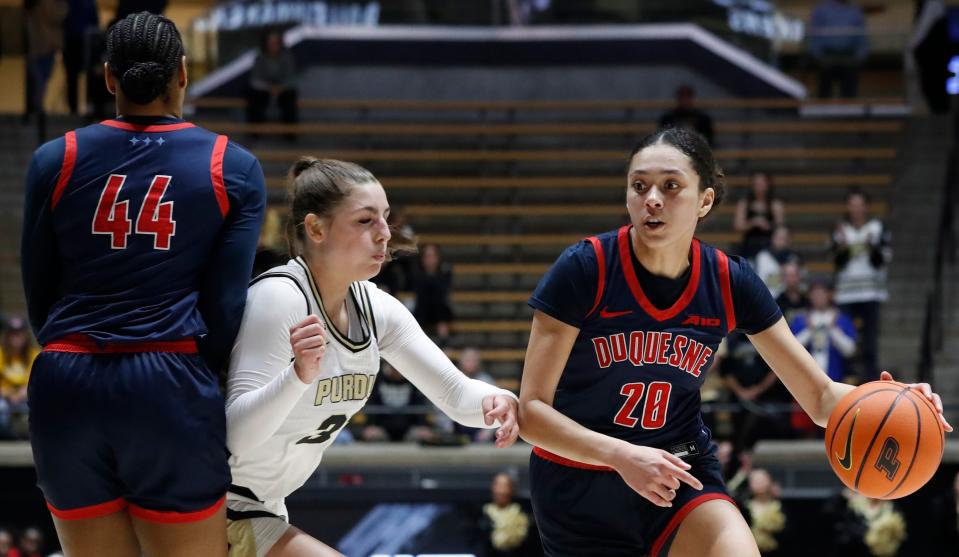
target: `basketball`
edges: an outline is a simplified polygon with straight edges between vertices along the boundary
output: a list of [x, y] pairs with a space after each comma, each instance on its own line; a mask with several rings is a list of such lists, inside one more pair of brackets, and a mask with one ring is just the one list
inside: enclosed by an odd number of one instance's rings
[[845, 485], [866, 496], [881, 499], [895, 499], [914, 493], [931, 478], [940, 464], [944, 449], [944, 431], [934, 405], [918, 390], [894, 381], [875, 381], [861, 385], [843, 397], [833, 411], [828, 422], [825, 439], [828, 459], [831, 467]]

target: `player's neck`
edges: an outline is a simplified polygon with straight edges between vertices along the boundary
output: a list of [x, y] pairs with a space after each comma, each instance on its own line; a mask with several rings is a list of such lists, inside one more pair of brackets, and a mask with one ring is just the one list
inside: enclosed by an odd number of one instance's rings
[[[630, 232], [632, 248], [640, 264], [650, 273], [657, 276], [676, 278], [681, 277], [689, 266], [689, 250], [676, 249], [675, 246], [667, 246], [660, 248], [652, 248], [637, 240], [636, 232], [634, 228]], [[685, 242], [688, 247], [691, 242]]]
[[150, 103], [142, 105], [126, 102], [117, 102], [116, 112], [118, 117], [172, 117], [182, 119], [182, 108], [178, 107], [170, 106], [170, 103], [164, 102], [161, 98]]
[[329, 315], [335, 317], [340, 315], [345, 303], [349, 288], [353, 281], [347, 280], [339, 276], [334, 272], [324, 272], [324, 269], [329, 269], [330, 267], [317, 262], [312, 259], [303, 258], [307, 261], [308, 266], [319, 291], [325, 311]]

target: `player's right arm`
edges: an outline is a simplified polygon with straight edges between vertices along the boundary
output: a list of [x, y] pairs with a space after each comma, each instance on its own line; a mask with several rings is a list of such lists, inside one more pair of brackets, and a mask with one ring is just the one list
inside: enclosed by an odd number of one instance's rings
[[65, 140], [60, 138], [45, 144], [35, 151], [28, 171], [21, 240], [21, 272], [31, 326], [36, 334], [45, 323], [50, 309], [58, 298], [61, 269], [54, 229], [51, 201], [64, 158]]
[[[291, 280], [284, 278], [267, 278], [253, 285], [249, 290], [246, 308], [231, 355], [228, 374], [226, 411], [227, 425], [227, 446], [232, 454], [241, 454], [260, 445], [275, 434], [315, 378], [322, 354], [315, 354], [316, 342], [307, 345], [301, 342], [298, 351], [294, 346], [313, 332], [304, 328], [317, 321], [315, 317], [308, 323], [307, 307], [302, 293]], [[310, 375], [299, 376], [297, 367]]]
[[542, 280], [531, 298], [530, 303], [535, 309], [522, 377], [519, 408], [520, 435], [528, 442], [566, 458], [589, 464], [611, 467], [616, 470], [633, 489], [656, 505], [669, 506], [681, 481], [701, 490], [702, 484], [686, 471], [691, 467], [667, 451], [636, 445], [590, 430], [556, 410], [553, 406], [555, 392], [580, 330], [577, 324], [582, 324], [593, 303], [598, 273], [593, 248], [586, 242], [566, 250]]

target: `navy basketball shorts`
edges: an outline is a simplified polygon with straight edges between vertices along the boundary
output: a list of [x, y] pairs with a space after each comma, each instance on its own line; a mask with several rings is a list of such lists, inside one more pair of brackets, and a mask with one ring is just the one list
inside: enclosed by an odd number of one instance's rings
[[147, 521], [165, 523], [193, 522], [208, 518], [222, 506], [231, 479], [225, 442], [225, 404], [216, 378], [197, 353], [193, 340], [99, 347], [89, 342], [68, 340], [48, 344], [34, 363], [28, 389], [30, 432], [39, 485], [54, 516], [63, 520], [95, 518], [127, 509], [132, 516]]
[[725, 488], [719, 463], [715, 456], [715, 445], [700, 448], [700, 455], [683, 458], [693, 467], [688, 471], [704, 485], [703, 490], [697, 491], [683, 482], [677, 492], [671, 508], [658, 507], [641, 496], [626, 484], [617, 472], [605, 467], [598, 467], [569, 460], [537, 448], [531, 456], [530, 469], [531, 498], [535, 517], [542, 541], [545, 555], [549, 557], [614, 556], [631, 556], [667, 557], [670, 546], [683, 519], [700, 504], [713, 499], [732, 501]]

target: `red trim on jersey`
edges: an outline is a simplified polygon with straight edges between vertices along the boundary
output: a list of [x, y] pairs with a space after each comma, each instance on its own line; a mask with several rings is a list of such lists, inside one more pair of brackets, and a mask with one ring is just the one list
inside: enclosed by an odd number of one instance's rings
[[103, 503], [67, 510], [62, 510], [55, 507], [48, 501], [46, 503], [47, 507], [52, 514], [59, 519], [64, 520], [76, 520], [98, 518], [121, 511], [127, 507], [127, 502], [121, 498]]
[[666, 527], [656, 539], [652, 546], [650, 553], [650, 557], [660, 557], [659, 553], [668, 539], [681, 523], [695, 508], [704, 503], [711, 500], [725, 500], [735, 505], [735, 503], [728, 495], [721, 493], [706, 493], [695, 498], [683, 505], [670, 520]]
[[593, 246], [597, 259], [598, 273], [596, 294], [594, 304], [591, 309], [587, 312], [587, 316], [591, 315], [599, 306], [603, 293], [606, 280], [606, 271], [605, 254], [602, 245], [596, 236], [586, 238]]
[[603, 471], [608, 472], [615, 471], [611, 467], [595, 465], [580, 462], [557, 455], [537, 446], [533, 446], [533, 453], [546, 460], [562, 465], [570, 467], [594, 471]]
[[133, 353], [154, 352], [179, 353], [197, 353], [198, 351], [195, 340], [191, 338], [169, 341], [161, 341], [122, 343], [109, 343], [101, 345], [87, 335], [75, 334], [58, 339], [47, 344], [43, 347], [43, 351], [50, 352], [84, 353], [101, 354]]
[[220, 209], [221, 214], [224, 218], [229, 210], [229, 201], [226, 190], [223, 177], [223, 159], [228, 140], [227, 136], [223, 135], [218, 135], [212, 153], [210, 165], [211, 178], [216, 199]]
[[722, 296], [724, 305], [728, 331], [732, 331], [737, 326], [733, 302], [730, 277], [729, 260], [725, 253], [716, 249], [718, 270], [719, 274], [722, 291]]
[[167, 132], [196, 127], [193, 123], [184, 122], [173, 124], [145, 125], [140, 125], [127, 122], [123, 122], [115, 120], [106, 120], [99, 123], [103, 125], [127, 131], [131, 131], [144, 133]]
[[210, 507], [196, 511], [190, 512], [162, 511], [158, 511], [147, 509], [130, 503], [130, 514], [139, 519], [151, 522], [169, 524], [195, 522], [205, 520], [217, 512], [222, 507], [225, 502], [225, 495]]
[[51, 210], [55, 208], [63, 194], [66, 187], [72, 175], [75, 165], [77, 149], [76, 136], [75, 131], [70, 131], [65, 134], [65, 145], [64, 156], [61, 168], [51, 200]]
[[647, 314], [658, 321], [664, 321], [674, 317], [687, 307], [695, 295], [697, 290], [700, 277], [700, 242], [694, 238], [692, 242], [691, 272], [689, 281], [684, 291], [678, 300], [669, 308], [662, 310], [656, 308], [646, 296], [639, 282], [633, 266], [630, 242], [630, 233], [631, 225], [626, 225], [619, 230], [618, 240], [621, 262], [628, 285], [635, 299]]

